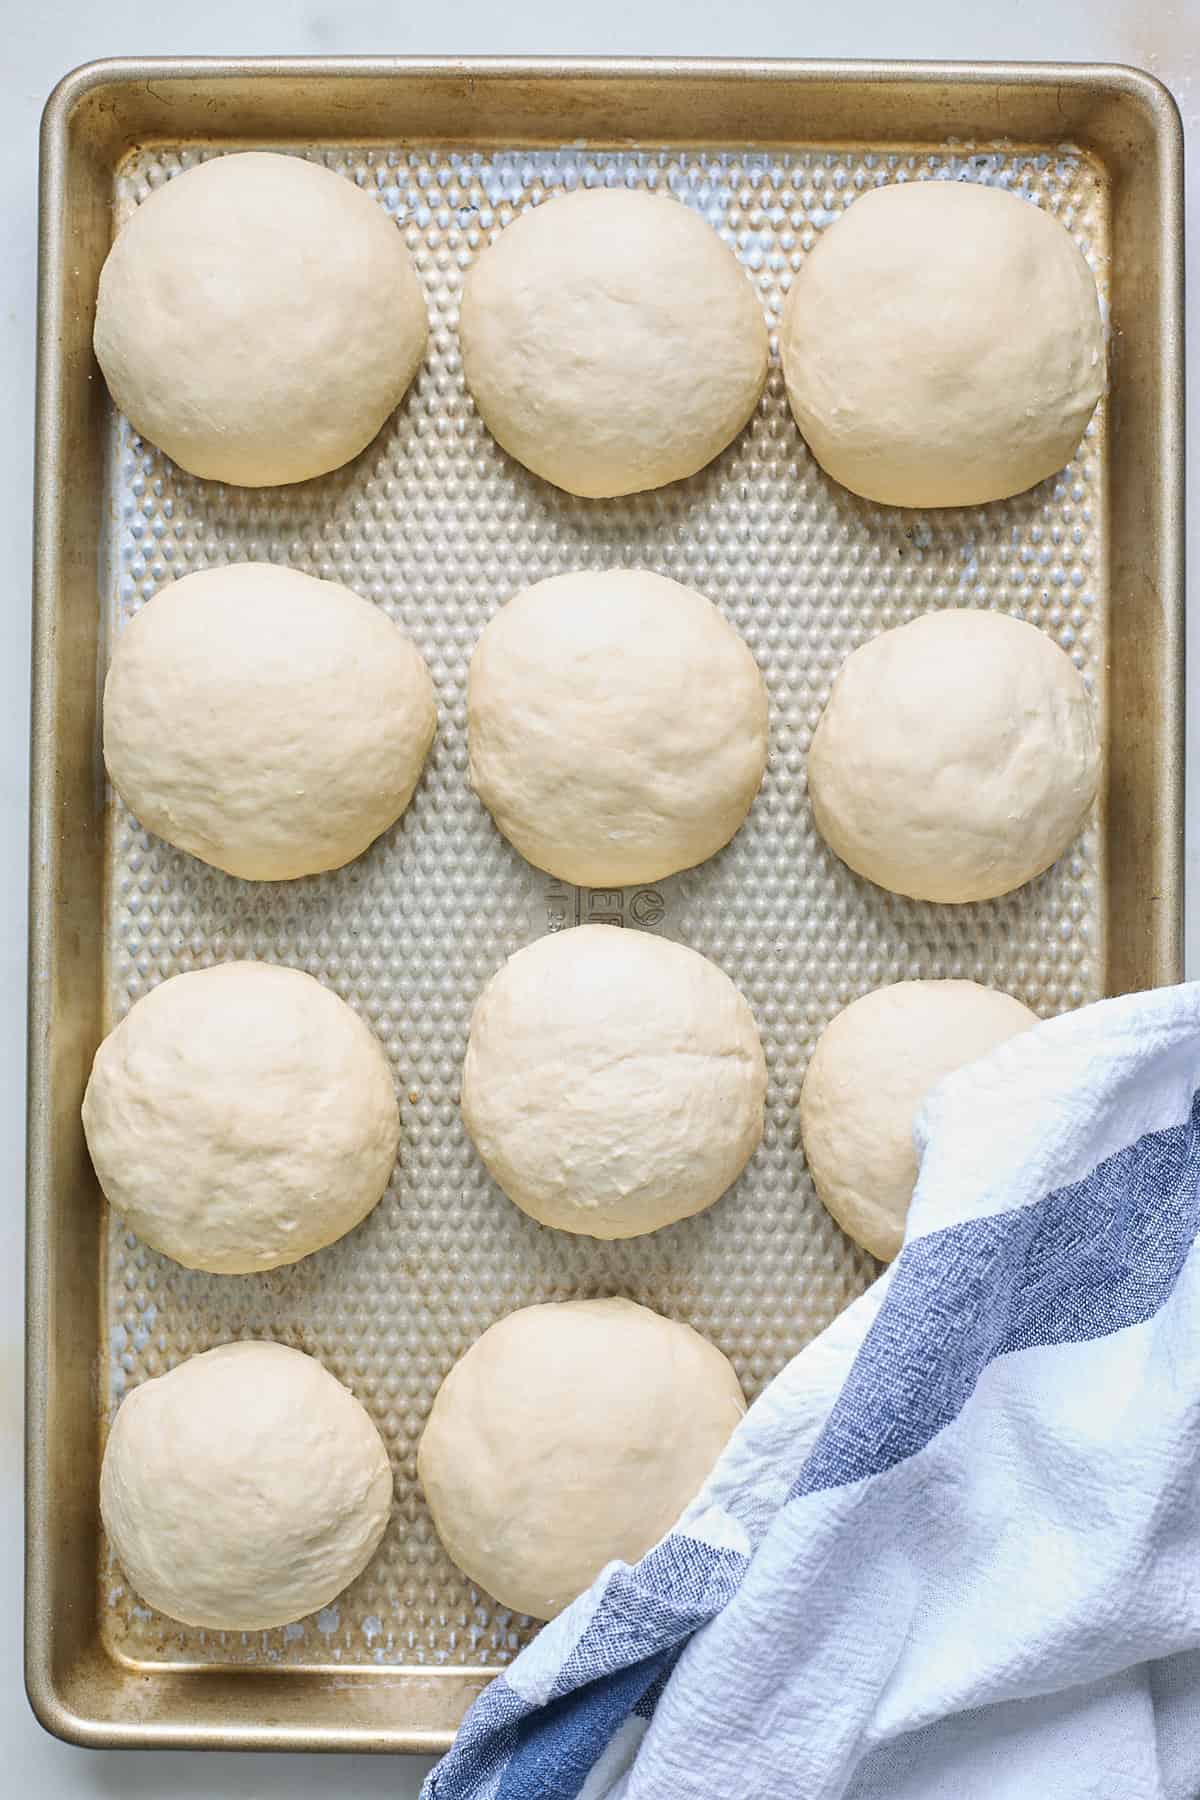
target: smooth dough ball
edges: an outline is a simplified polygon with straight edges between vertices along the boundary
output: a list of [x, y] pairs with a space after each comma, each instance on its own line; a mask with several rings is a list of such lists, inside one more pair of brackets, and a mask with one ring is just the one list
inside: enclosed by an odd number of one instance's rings
[[887, 1262], [899, 1252], [918, 1168], [912, 1125], [921, 1102], [938, 1081], [1038, 1022], [1036, 1015], [1010, 995], [964, 980], [905, 981], [869, 992], [835, 1016], [820, 1036], [806, 1073], [800, 1096], [800, 1121], [804, 1150], [818, 1195], [840, 1226], [873, 1255]]
[[765, 382], [769, 343], [759, 300], [732, 251], [698, 214], [675, 200], [642, 192], [597, 189], [577, 191], [520, 214], [481, 255], [464, 282], [459, 328], [465, 377], [481, 417], [502, 447], [533, 472], [569, 492], [586, 497], [612, 497], [656, 488], [695, 473], [729, 444], [753, 414]]
[[647, 933], [605, 925], [584, 925], [542, 938], [514, 954], [484, 988], [472, 1015], [462, 1082], [462, 1112], [468, 1130], [492, 1176], [517, 1205], [541, 1224], [606, 1240], [635, 1236], [696, 1214], [717, 1200], [739, 1174], [761, 1139], [767, 1072], [757, 1029], [747, 1002], [720, 968], [693, 950]]
[[98, 1179], [111, 1206], [143, 1241], [188, 1267], [229, 1274], [259, 1271], [291, 1263], [333, 1242], [357, 1225], [381, 1198], [393, 1171], [399, 1140], [399, 1111], [386, 1054], [369, 1028], [349, 1006], [307, 974], [268, 963], [234, 962], [173, 977], [145, 994], [99, 1046], [83, 1101], [83, 1125]]
[[761, 782], [767, 755], [768, 705], [764, 683], [746, 642], [707, 599], [671, 580], [639, 569], [554, 576], [518, 594], [494, 616], [475, 647], [467, 692], [471, 782], [503, 832], [531, 862], [570, 883], [611, 887], [653, 881], [703, 861], [728, 842], [742, 823]]
[[436, 713], [431, 677], [418, 651], [382, 611], [345, 588], [277, 565], [246, 563], [197, 572], [164, 587], [120, 632], [106, 682], [103, 712], [104, 756], [114, 788], [145, 828], [220, 869], [250, 880], [280, 880], [336, 868], [353, 859], [400, 816], [411, 798], [434, 734]]
[[1106, 383], [1104, 333], [1095, 283], [1086, 261], [1061, 223], [1030, 202], [997, 188], [930, 180], [880, 188], [859, 196], [810, 253], [792, 286], [783, 310], [780, 350], [792, 410], [811, 451], [829, 475], [857, 494], [884, 504], [921, 507], [974, 505], [1020, 493], [1063, 467], [1075, 452]]
[[327, 1605], [365, 1568], [385, 1532], [392, 1500], [392, 1477], [385, 1445], [363, 1406], [311, 1356], [267, 1340], [222, 1344], [133, 1389], [122, 1402], [109, 1435], [101, 1471], [100, 1502], [104, 1529], [133, 1589], [151, 1606], [184, 1624], [217, 1630], [256, 1631], [288, 1624]]
[[439, 1535], [454, 1563], [503, 1605], [543, 1620], [561, 1611], [614, 1559], [633, 1564], [664, 1536], [703, 1484], [744, 1410], [743, 1394], [728, 1359], [696, 1332], [627, 1300], [614, 1298], [532, 1306], [509, 1315], [485, 1332], [451, 1370], [439, 1391], [419, 1446], [418, 1473]]
[[351, 181], [301, 157], [248, 151], [219, 157], [187, 170], [151, 194], [122, 227], [101, 272], [94, 337], [96, 355], [114, 401], [140, 433], [193, 475], [254, 487], [297, 482], [340, 467], [365, 448], [403, 397], [424, 354], [428, 329], [424, 294], [401, 235], [377, 201]]
[[1080, 832], [1097, 793], [1101, 750], [1085, 684], [1069, 657], [1037, 628], [997, 612], [964, 609], [932, 613], [884, 633], [854, 651], [840, 670], [812, 741], [808, 761], [809, 791], [817, 827], [830, 846], [854, 871], [887, 889], [916, 899], [949, 903], [978, 901], [1008, 893], [1048, 868]]

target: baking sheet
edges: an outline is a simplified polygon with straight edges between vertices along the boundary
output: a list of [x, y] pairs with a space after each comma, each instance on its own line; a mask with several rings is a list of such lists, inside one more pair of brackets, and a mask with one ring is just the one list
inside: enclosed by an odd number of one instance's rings
[[[108, 1643], [134, 1660], [503, 1664], [532, 1631], [461, 1577], [439, 1547], [415, 1482], [415, 1444], [438, 1384], [456, 1357], [500, 1314], [540, 1300], [618, 1292], [694, 1325], [730, 1356], [749, 1397], [869, 1281], [876, 1270], [816, 1202], [797, 1141], [794, 1100], [817, 1032], [834, 1012], [866, 989], [903, 977], [963, 976], [1005, 987], [1044, 1015], [1099, 997], [1103, 984], [1103, 842], [1094, 828], [1045, 876], [1000, 902], [950, 909], [895, 898], [852, 875], [818, 840], [805, 795], [805, 751], [836, 669], [855, 645], [932, 607], [994, 606], [1041, 626], [1074, 658], [1103, 716], [1105, 695], [1104, 408], [1064, 475], [1013, 501], [932, 514], [881, 508], [853, 499], [816, 469], [789, 414], [776, 355], [761, 408], [732, 449], [691, 480], [628, 501], [578, 501], [531, 476], [494, 446], [465, 393], [455, 327], [463, 270], [518, 211], [581, 185], [663, 189], [701, 212], [739, 253], [773, 324], [794, 269], [858, 191], [888, 180], [989, 181], [1033, 198], [1070, 228], [1104, 287], [1107, 261], [1106, 182], [1087, 157], [1064, 153], [950, 154], [475, 151], [464, 149], [310, 152], [375, 193], [402, 225], [430, 303], [431, 349], [412, 396], [365, 454], [341, 473], [280, 491], [227, 489], [185, 475], [115, 420], [110, 577], [115, 629], [166, 581], [231, 560], [272, 559], [351, 586], [402, 624], [426, 655], [441, 701], [437, 746], [407, 817], [359, 861], [330, 875], [286, 884], [241, 883], [144, 834], [116, 800], [110, 811], [109, 1005], [114, 1019], [159, 979], [215, 961], [255, 956], [307, 969], [358, 1009], [385, 1042], [403, 1099], [400, 1167], [382, 1206], [343, 1243], [286, 1270], [233, 1279], [187, 1272], [111, 1225], [108, 1248], [109, 1396], [231, 1336], [269, 1335], [316, 1355], [364, 1400], [389, 1444], [397, 1479], [396, 1514], [383, 1548], [351, 1590], [315, 1617], [270, 1633], [232, 1634], [182, 1628], [143, 1607], [110, 1561], [103, 1568]], [[771, 696], [770, 768], [747, 823], [730, 848], [697, 870], [633, 891], [572, 890], [531, 868], [500, 837], [466, 783], [465, 688], [469, 654], [485, 621], [513, 592], [546, 575], [616, 566], [651, 567], [705, 592], [745, 635]], [[592, 918], [660, 931], [713, 957], [749, 998], [771, 1071], [764, 1142], [741, 1180], [712, 1212], [650, 1236], [609, 1245], [544, 1229], [523, 1216], [485, 1175], [457, 1112], [459, 1078], [473, 999], [507, 954], [548, 928]], [[136, 153], [117, 177], [118, 217], [197, 159], [185, 146]]]
[[[359, 1010], [386, 1044], [401, 1095], [404, 1131], [399, 1167], [382, 1205], [345, 1241], [293, 1267], [237, 1279], [186, 1272], [107, 1221], [102, 1255], [100, 1401], [107, 1418], [127, 1387], [231, 1336], [271, 1336], [319, 1356], [365, 1403], [387, 1440], [396, 1476], [395, 1513], [383, 1546], [362, 1578], [321, 1614], [279, 1631], [239, 1635], [186, 1629], [143, 1607], [103, 1550], [98, 1558], [99, 1653], [141, 1678], [212, 1668], [462, 1673], [439, 1700], [451, 1723], [482, 1677], [506, 1663], [536, 1627], [493, 1604], [442, 1553], [415, 1484], [415, 1446], [432, 1396], [449, 1365], [495, 1317], [531, 1302], [618, 1292], [694, 1325], [730, 1356], [750, 1397], [872, 1278], [877, 1267], [836, 1228], [814, 1197], [798, 1142], [794, 1105], [812, 1043], [828, 1018], [859, 993], [896, 978], [962, 976], [1004, 987], [1045, 1016], [1099, 997], [1112, 984], [1110, 840], [1102, 805], [1082, 838], [1047, 875], [998, 902], [942, 909], [888, 895], [849, 873], [816, 837], [804, 791], [804, 753], [838, 667], [856, 644], [927, 609], [991, 605], [1037, 624], [1072, 656], [1091, 689], [1114, 760], [1122, 751], [1109, 684], [1111, 604], [1109, 403], [1103, 403], [1071, 467], [1025, 496], [981, 508], [924, 513], [878, 508], [837, 488], [814, 466], [788, 413], [777, 358], [753, 423], [721, 458], [689, 481], [633, 499], [593, 502], [562, 495], [506, 458], [479, 423], [464, 389], [454, 327], [463, 273], [480, 248], [521, 209], [578, 185], [664, 189], [708, 218], [740, 255], [774, 328], [791, 275], [855, 193], [886, 181], [955, 179], [1005, 185], [1057, 215], [1078, 240], [1108, 301], [1113, 175], [1101, 158], [1067, 146], [592, 148], [560, 145], [275, 143], [324, 162], [371, 190], [400, 223], [427, 291], [431, 349], [409, 397], [372, 446], [345, 471], [291, 488], [249, 492], [191, 479], [110, 418], [102, 519], [100, 681], [113, 632], [169, 579], [241, 558], [276, 560], [345, 583], [386, 610], [421, 646], [440, 694], [437, 744], [406, 817], [349, 869], [281, 886], [240, 883], [150, 838], [104, 793], [102, 1001], [105, 1028], [154, 983], [184, 969], [249, 955], [308, 969]], [[746, 635], [771, 692], [771, 754], [764, 786], [734, 844], [701, 868], [639, 890], [576, 890], [530, 868], [498, 835], [466, 783], [465, 672], [475, 638], [498, 605], [528, 582], [571, 569], [651, 567], [705, 592]], [[601, 1243], [541, 1229], [512, 1206], [487, 1177], [462, 1128], [456, 1101], [470, 1006], [503, 957], [542, 932], [590, 919], [665, 933], [716, 959], [748, 996], [771, 1070], [764, 1142], [735, 1188], [710, 1212], [643, 1239]], [[117, 220], [164, 180], [231, 145], [179, 140], [132, 148], [111, 175]]]

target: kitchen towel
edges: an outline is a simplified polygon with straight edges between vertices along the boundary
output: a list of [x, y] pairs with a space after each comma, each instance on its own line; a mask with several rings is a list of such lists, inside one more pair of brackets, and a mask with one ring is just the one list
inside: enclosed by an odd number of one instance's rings
[[703, 1490], [668, 1536], [633, 1567], [614, 1563], [482, 1693], [422, 1800], [1189, 1800], [1200, 1794], [1200, 1252], [1194, 1250], [1200, 1189], [1200, 983], [1102, 1002], [1044, 1023], [939, 1084], [916, 1124], [922, 1163], [903, 1250], [884, 1275], [784, 1369], [748, 1412]]

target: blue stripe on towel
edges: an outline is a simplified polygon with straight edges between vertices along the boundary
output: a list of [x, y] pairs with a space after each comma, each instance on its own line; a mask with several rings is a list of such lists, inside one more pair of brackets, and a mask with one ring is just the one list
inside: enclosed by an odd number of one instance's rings
[[601, 1629], [592, 1621], [563, 1665], [548, 1704], [517, 1729], [511, 1759], [496, 1800], [519, 1800], [532, 1793], [549, 1800], [573, 1800], [587, 1774], [618, 1727], [631, 1712], [648, 1719], [684, 1641], [701, 1625], [721, 1610], [741, 1582], [747, 1559], [735, 1551], [716, 1549], [688, 1537], [671, 1537], [655, 1548], [635, 1568], [615, 1570], [605, 1589]]
[[904, 1248], [885, 1303], [868, 1334], [835, 1406], [788, 1499], [861, 1480], [912, 1456], [958, 1415], [990, 1360], [1018, 1349], [1092, 1340], [1142, 1322], [1159, 1309], [1171, 1292], [1200, 1224], [1200, 1094], [1186, 1122], [1144, 1137], [1099, 1165], [1086, 1178], [1026, 1207], [931, 1233]]
[[[600, 1629], [593, 1618], [564, 1664], [553, 1690], [554, 1698], [612, 1672], [614, 1668], [679, 1643], [723, 1608], [740, 1584], [748, 1559], [733, 1550], [719, 1550], [685, 1535], [673, 1535], [654, 1548], [634, 1568], [616, 1568], [606, 1585]], [[618, 1639], [622, 1650], [614, 1661], [613, 1646]]]
[[526, 1800], [533, 1794], [540, 1800], [574, 1800], [611, 1738], [663, 1674], [674, 1653], [669, 1646], [639, 1662], [621, 1668], [604, 1678], [550, 1700], [518, 1727], [515, 1746], [495, 1800]]

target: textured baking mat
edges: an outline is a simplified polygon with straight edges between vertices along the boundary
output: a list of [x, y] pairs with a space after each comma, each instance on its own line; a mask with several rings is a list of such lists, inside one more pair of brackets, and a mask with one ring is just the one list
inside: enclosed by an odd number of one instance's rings
[[[106, 1270], [111, 1410], [128, 1387], [230, 1337], [267, 1335], [315, 1354], [366, 1404], [389, 1444], [397, 1482], [393, 1524], [366, 1574], [321, 1614], [276, 1632], [225, 1634], [182, 1628], [141, 1606], [110, 1558], [101, 1570], [107, 1637], [113, 1652], [142, 1663], [502, 1665], [535, 1629], [476, 1590], [441, 1553], [415, 1482], [415, 1446], [434, 1391], [453, 1360], [498, 1316], [533, 1301], [621, 1293], [695, 1326], [729, 1354], [750, 1397], [872, 1279], [875, 1269], [816, 1202], [797, 1141], [794, 1103], [814, 1039], [834, 1012], [870, 987], [903, 977], [969, 977], [1004, 987], [1045, 1015], [1097, 998], [1103, 982], [1103, 872], [1096, 826], [1052, 870], [1013, 897], [944, 909], [893, 898], [850, 874], [816, 838], [805, 792], [805, 749], [839, 664], [863, 640], [933, 607], [990, 605], [1037, 623], [1073, 656], [1104, 711], [1104, 407], [1074, 464], [1024, 497], [972, 510], [917, 513], [877, 508], [833, 486], [813, 464], [789, 415], [777, 361], [754, 421], [725, 455], [688, 482], [628, 500], [590, 502], [563, 495], [509, 461], [479, 424], [463, 385], [455, 327], [463, 271], [517, 210], [578, 184], [668, 189], [709, 219], [741, 256], [773, 325], [793, 271], [857, 190], [888, 181], [940, 177], [994, 182], [1031, 194], [1070, 228], [1105, 287], [1107, 208], [1102, 173], [1071, 150], [971, 152], [463, 151], [307, 152], [372, 190], [401, 224], [425, 284], [432, 319], [429, 355], [405, 404], [352, 466], [314, 482], [256, 493], [188, 478], [117, 420], [112, 442], [106, 607], [110, 632], [172, 578], [231, 560], [270, 559], [345, 583], [386, 610], [421, 646], [440, 694], [438, 739], [408, 814], [362, 858], [337, 873], [281, 885], [242, 884], [148, 837], [115, 800], [110, 811], [107, 990], [113, 1020], [163, 977], [222, 960], [250, 956], [295, 965], [324, 980], [370, 1022], [391, 1055], [405, 1120], [400, 1164], [384, 1201], [349, 1238], [287, 1270], [231, 1279], [186, 1272], [111, 1223]], [[492, 611], [524, 584], [561, 571], [619, 566], [657, 569], [706, 593], [744, 633], [765, 673], [772, 709], [769, 772], [747, 823], [732, 845], [701, 868], [648, 888], [576, 891], [530, 868], [502, 841], [466, 784], [465, 675], [472, 646]], [[648, 1237], [607, 1244], [544, 1230], [514, 1208], [485, 1175], [457, 1114], [459, 1074], [473, 998], [505, 956], [540, 933], [592, 918], [662, 932], [716, 959], [750, 999], [767, 1051], [770, 1079], [765, 1139], [737, 1186], [709, 1212]], [[117, 178], [118, 217], [205, 152], [161, 147], [136, 152]]]

